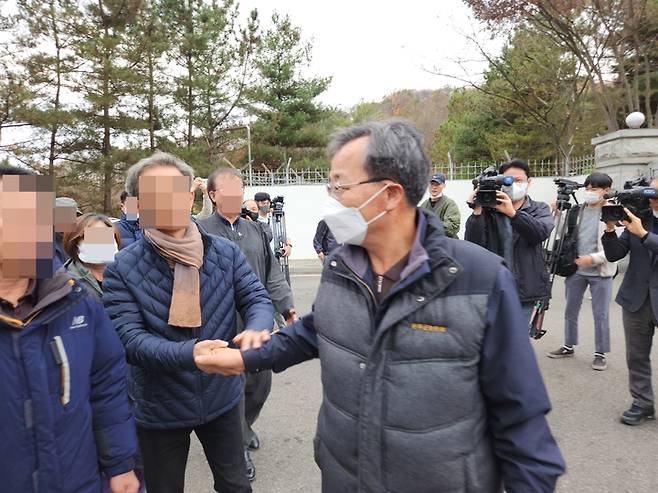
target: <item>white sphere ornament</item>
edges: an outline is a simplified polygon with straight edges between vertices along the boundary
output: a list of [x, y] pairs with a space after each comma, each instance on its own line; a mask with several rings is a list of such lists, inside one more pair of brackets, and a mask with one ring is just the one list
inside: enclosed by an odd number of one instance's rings
[[645, 115], [640, 112], [632, 112], [627, 116], [625, 121], [627, 126], [632, 129], [638, 129], [644, 124], [645, 120]]

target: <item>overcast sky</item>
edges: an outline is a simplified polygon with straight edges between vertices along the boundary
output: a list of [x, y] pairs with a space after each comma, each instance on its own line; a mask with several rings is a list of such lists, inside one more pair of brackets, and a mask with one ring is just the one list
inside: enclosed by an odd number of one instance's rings
[[[436, 66], [453, 74], [460, 72], [449, 60], [458, 58], [474, 60], [478, 58], [472, 46], [465, 42], [463, 34], [479, 30], [476, 23], [471, 19], [469, 10], [461, 0], [443, 0], [439, 1], [415, 0], [380, 1], [370, 0], [334, 0], [330, 2], [317, 2], [301, 0], [241, 0], [241, 7], [245, 14], [254, 7], [258, 9], [263, 29], [267, 27], [273, 10], [289, 14], [294, 24], [300, 26], [305, 37], [313, 40], [313, 61], [310, 72], [316, 75], [334, 76], [330, 88], [320, 99], [325, 103], [348, 108], [361, 101], [377, 100], [399, 89], [434, 89], [449, 85], [462, 85], [453, 80], [426, 72]], [[476, 62], [469, 67], [469, 72], [481, 72], [483, 65]], [[492, 50], [499, 43], [490, 43]]]

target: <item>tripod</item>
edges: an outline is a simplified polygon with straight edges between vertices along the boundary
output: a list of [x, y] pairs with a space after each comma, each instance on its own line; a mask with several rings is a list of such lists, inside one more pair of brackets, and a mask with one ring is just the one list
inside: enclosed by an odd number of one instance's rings
[[552, 296], [552, 289], [555, 277], [559, 267], [559, 262], [562, 255], [568, 223], [569, 211], [572, 205], [569, 200], [573, 198], [577, 205], [578, 202], [575, 197], [575, 190], [571, 190], [565, 191], [558, 188], [558, 195], [555, 209], [553, 212], [553, 216], [556, 226], [551, 234], [544, 244], [545, 261], [549, 275], [549, 283], [548, 296], [543, 299], [537, 300], [531, 314], [529, 326], [529, 337], [539, 340], [547, 331], [543, 328], [545, 313], [548, 310]]
[[286, 227], [285, 214], [282, 208], [275, 207], [273, 213], [273, 218], [272, 227], [274, 240], [275, 254], [288, 284], [291, 284], [290, 278], [288, 257], [283, 255], [285, 246], [287, 239], [287, 231]]

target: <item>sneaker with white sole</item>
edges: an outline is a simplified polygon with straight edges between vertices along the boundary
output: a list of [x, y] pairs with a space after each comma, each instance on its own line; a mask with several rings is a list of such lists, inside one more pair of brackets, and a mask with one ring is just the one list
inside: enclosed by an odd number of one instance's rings
[[573, 356], [575, 352], [573, 348], [569, 348], [565, 346], [561, 346], [560, 348], [554, 351], [547, 353], [547, 356], [550, 358], [556, 359], [568, 357]]
[[607, 367], [605, 356], [597, 354], [598, 355], [595, 355], [591, 366], [594, 370], [601, 371], [605, 370]]

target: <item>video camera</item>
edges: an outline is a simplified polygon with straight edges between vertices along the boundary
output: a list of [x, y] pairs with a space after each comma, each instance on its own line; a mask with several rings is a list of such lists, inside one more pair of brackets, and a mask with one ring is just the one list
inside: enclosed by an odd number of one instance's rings
[[650, 209], [649, 199], [658, 199], [658, 189], [647, 186], [650, 184], [642, 177], [635, 180], [625, 182], [623, 190], [619, 192], [613, 192], [605, 195], [605, 199], [612, 199], [616, 204], [607, 205], [603, 206], [602, 211], [601, 220], [605, 222], [611, 222], [625, 221], [630, 220], [623, 208], [629, 209], [636, 216], [641, 215]]
[[472, 182], [473, 186], [478, 189], [475, 198], [475, 204], [484, 208], [494, 209], [498, 204], [496, 196], [496, 192], [501, 190], [503, 186], [508, 186], [512, 185], [514, 181], [513, 177], [499, 174], [495, 166], [490, 166], [481, 172]]
[[284, 200], [284, 196], [275, 196], [271, 201], [271, 206], [272, 208], [274, 213], [283, 213]]

